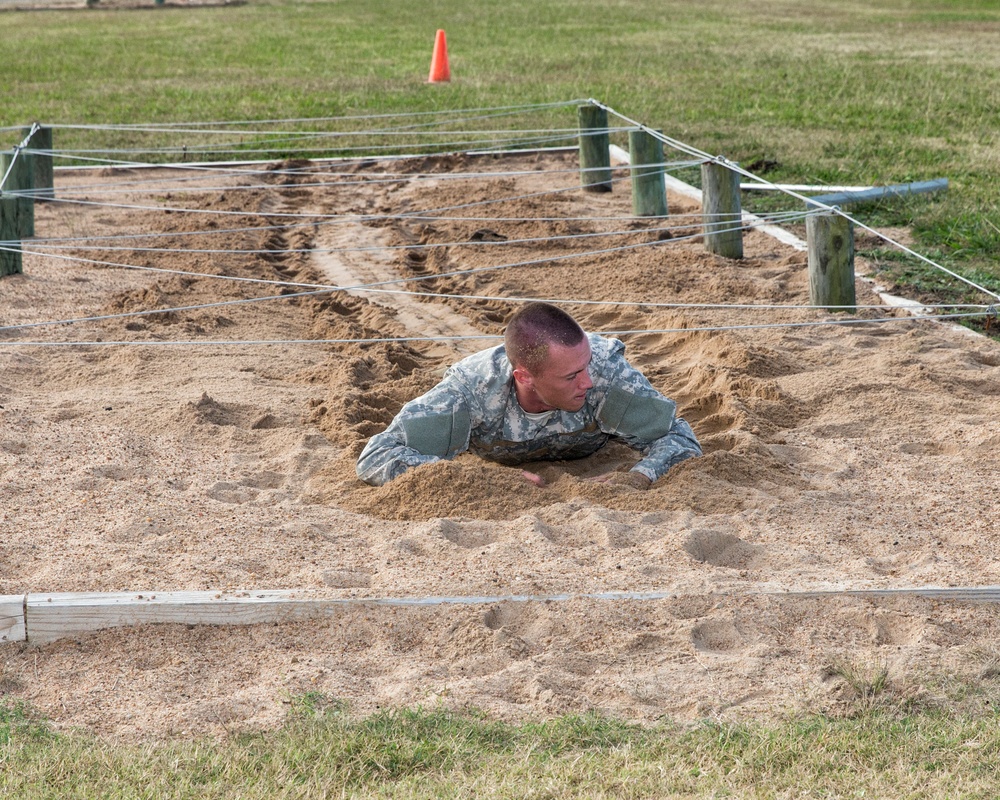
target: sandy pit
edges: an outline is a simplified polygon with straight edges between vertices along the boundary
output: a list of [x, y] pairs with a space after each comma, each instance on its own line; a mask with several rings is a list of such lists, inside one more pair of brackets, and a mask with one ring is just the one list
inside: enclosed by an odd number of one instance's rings
[[[303, 163], [268, 169], [256, 188], [193, 192], [155, 171], [57, 174], [57, 193], [115, 202], [119, 207], [50, 202], [37, 210], [38, 237], [116, 235], [118, 250], [60, 249], [77, 257], [195, 274], [143, 271], [27, 253], [23, 275], [0, 279], [0, 325], [103, 316], [87, 323], [0, 330], [0, 596], [47, 592], [298, 589], [317, 597], [358, 597], [358, 603], [319, 621], [234, 627], [163, 625], [107, 630], [45, 644], [0, 644], [0, 692], [28, 701], [57, 724], [112, 735], [210, 734], [279, 725], [295, 696], [318, 691], [362, 715], [386, 707], [447, 704], [514, 720], [592, 710], [636, 720], [757, 717], [800, 710], [837, 712], [848, 690], [830, 664], [887, 665], [894, 690], [926, 702], [949, 702], [949, 681], [996, 680], [997, 607], [908, 596], [856, 596], [841, 590], [999, 585], [1000, 346], [942, 323], [910, 321], [715, 330], [710, 328], [837, 319], [826, 311], [789, 308], [809, 303], [805, 255], [758, 231], [747, 234], [743, 261], [706, 254], [693, 217], [666, 236], [653, 221], [633, 219], [627, 185], [607, 195], [573, 191], [531, 196], [578, 182], [571, 159], [551, 154], [357, 163], [319, 180]], [[587, 482], [584, 478], [634, 463], [636, 454], [617, 446], [583, 461], [534, 465], [549, 485], [535, 488], [514, 470], [468, 456], [417, 470], [380, 489], [359, 483], [353, 465], [366, 440], [461, 355], [496, 343], [490, 339], [360, 342], [344, 340], [498, 335], [515, 306], [504, 297], [631, 302], [627, 305], [565, 305], [589, 331], [669, 331], [621, 335], [630, 358], [681, 410], [704, 444], [705, 456], [679, 465], [648, 492]], [[346, 286], [407, 279], [406, 289], [479, 299], [390, 294], [369, 289], [139, 316], [115, 315], [304, 291], [210, 276]], [[600, 592], [662, 592], [659, 600], [592, 599], [389, 607], [361, 603], [362, 598], [550, 596]], [[255, 344], [11, 346], [10, 342], [219, 342], [227, 339]], [[653, 303], [772, 304], [788, 308], [758, 311], [657, 307]], [[694, 201], [670, 194], [671, 213], [697, 212]], [[859, 303], [878, 303], [870, 286], [859, 282]], [[564, 238], [603, 231], [627, 231], [614, 238]]]

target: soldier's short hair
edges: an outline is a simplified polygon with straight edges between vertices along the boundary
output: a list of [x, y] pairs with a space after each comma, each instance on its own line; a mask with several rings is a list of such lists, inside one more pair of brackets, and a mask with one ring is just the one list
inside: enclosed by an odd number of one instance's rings
[[533, 373], [546, 361], [550, 344], [555, 343], [564, 347], [576, 347], [585, 337], [585, 333], [579, 324], [566, 312], [552, 304], [541, 302], [532, 302], [523, 306], [512, 316], [506, 328], [504, 338], [506, 355], [514, 367], [521, 367]]

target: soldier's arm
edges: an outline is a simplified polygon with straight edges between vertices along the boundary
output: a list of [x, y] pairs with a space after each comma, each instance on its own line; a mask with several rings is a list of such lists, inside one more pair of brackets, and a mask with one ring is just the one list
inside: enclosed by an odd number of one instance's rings
[[[676, 464], [688, 458], [702, 455], [702, 450], [692, 429], [686, 421], [676, 416], [676, 404], [653, 387], [641, 372], [630, 365], [619, 351], [608, 360], [609, 384], [598, 415], [602, 428], [642, 453], [643, 457], [630, 471], [654, 482]], [[643, 489], [642, 481], [637, 480], [632, 485]]]
[[369, 484], [379, 486], [391, 481], [409, 469], [443, 459], [449, 459], [468, 448], [471, 429], [471, 415], [465, 396], [445, 381], [427, 393], [405, 404], [385, 431], [371, 438], [358, 459], [356, 471], [359, 478]]
[[663, 436], [652, 443], [644, 456], [632, 470], [645, 476], [652, 482], [668, 472], [671, 467], [689, 458], [702, 455], [702, 450], [690, 425], [682, 418], [675, 418], [670, 430]]

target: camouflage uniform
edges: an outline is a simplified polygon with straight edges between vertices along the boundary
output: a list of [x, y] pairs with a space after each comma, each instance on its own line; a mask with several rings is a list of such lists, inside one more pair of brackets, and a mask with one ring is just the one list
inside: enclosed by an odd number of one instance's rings
[[678, 462], [703, 453], [689, 424], [675, 415], [676, 404], [659, 393], [638, 370], [625, 361], [623, 342], [589, 334], [592, 357], [589, 370], [593, 385], [581, 410], [574, 412], [555, 410], [540, 422], [527, 417], [516, 398], [512, 367], [502, 345], [467, 357], [450, 368], [437, 386], [405, 405], [386, 430], [370, 439], [357, 462], [357, 475], [368, 484], [383, 485], [414, 466], [450, 458], [466, 450], [503, 464], [514, 465], [530, 461], [578, 458], [593, 454], [614, 437], [645, 456], [632, 469], [654, 482]]

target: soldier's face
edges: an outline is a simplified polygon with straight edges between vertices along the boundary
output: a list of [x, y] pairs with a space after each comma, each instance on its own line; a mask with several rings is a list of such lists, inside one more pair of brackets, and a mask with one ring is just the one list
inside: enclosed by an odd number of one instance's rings
[[550, 345], [547, 359], [540, 368], [530, 375], [532, 389], [537, 399], [548, 409], [558, 409], [572, 412], [579, 411], [584, 405], [588, 391], [593, 385], [589, 372], [589, 367], [591, 360], [591, 351], [588, 340], [584, 338], [578, 346], [566, 347], [556, 344]]

